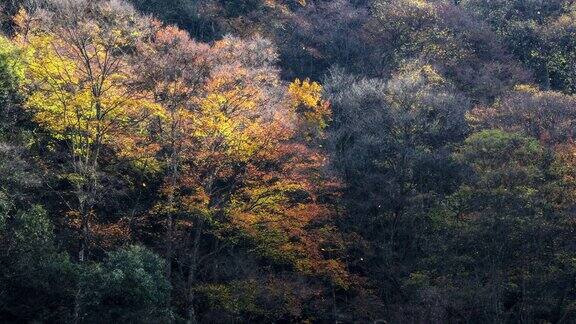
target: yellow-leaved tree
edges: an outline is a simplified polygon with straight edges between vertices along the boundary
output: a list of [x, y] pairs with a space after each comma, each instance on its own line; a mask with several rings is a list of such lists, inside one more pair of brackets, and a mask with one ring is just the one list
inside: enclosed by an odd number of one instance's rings
[[51, 12], [38, 11], [32, 14], [21, 11], [16, 19], [19, 25], [19, 33], [14, 37], [24, 51], [27, 69], [25, 83], [28, 94], [26, 108], [33, 113], [34, 120], [51, 134], [53, 138], [69, 147], [68, 163], [72, 170], [67, 173], [67, 179], [74, 187], [74, 201], [68, 202], [73, 223], [80, 231], [78, 259], [82, 262], [88, 257], [90, 242], [90, 223], [94, 216], [94, 207], [97, 202], [99, 189], [100, 159], [105, 148], [122, 149], [131, 145], [124, 145], [127, 138], [138, 135], [137, 124], [157, 108], [147, 98], [146, 93], [136, 91], [133, 85], [128, 59], [137, 40], [146, 29], [146, 22], [137, 17], [132, 9], [117, 2], [94, 2], [86, 0], [55, 2]]
[[292, 110], [296, 115], [296, 119], [305, 136], [309, 139], [321, 135], [327, 124], [331, 115], [330, 103], [322, 98], [322, 93], [323, 89], [321, 84], [308, 79], [302, 80], [296, 79], [289, 85], [288, 90]]

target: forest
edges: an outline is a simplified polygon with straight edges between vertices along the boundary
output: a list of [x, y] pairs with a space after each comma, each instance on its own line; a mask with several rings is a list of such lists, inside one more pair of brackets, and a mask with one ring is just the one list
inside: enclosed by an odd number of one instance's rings
[[576, 3], [572, 0], [0, 0], [0, 323], [576, 323]]

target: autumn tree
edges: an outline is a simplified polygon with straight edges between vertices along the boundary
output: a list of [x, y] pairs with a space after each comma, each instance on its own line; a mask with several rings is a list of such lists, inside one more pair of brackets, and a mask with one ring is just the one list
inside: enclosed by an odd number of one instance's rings
[[183, 164], [192, 153], [193, 147], [192, 134], [197, 131], [194, 124], [194, 119], [199, 109], [199, 97], [203, 94], [205, 82], [208, 76], [209, 68], [207, 63], [208, 46], [194, 42], [189, 37], [187, 33], [175, 27], [161, 27], [157, 21], [150, 39], [142, 40], [138, 45], [138, 55], [134, 57], [138, 82], [141, 88], [153, 94], [154, 102], [159, 105], [159, 115], [150, 122], [151, 146], [146, 147], [153, 152], [149, 156], [158, 162], [161, 166], [165, 175], [164, 185], [161, 190], [166, 202], [157, 208], [156, 212], [166, 214], [166, 243], [167, 277], [171, 278], [172, 267], [174, 222], [173, 215], [177, 211], [174, 204], [183, 172], [187, 172]]
[[0, 9], [0, 96], [0, 322], [390, 322], [394, 323], [489, 322], [576, 322], [574, 220], [576, 181], [574, 33], [575, 7], [572, 0], [247, 0], [6, 0]]
[[77, 217], [80, 234], [79, 260], [84, 261], [89, 256], [90, 224], [99, 193], [100, 158], [106, 146], [122, 146], [122, 137], [129, 134], [138, 120], [144, 117], [152, 106], [143, 100], [145, 96], [132, 90], [130, 83], [130, 72], [126, 57], [145, 26], [137, 18], [132, 10], [119, 2], [56, 1], [51, 3], [51, 11], [41, 10], [31, 15], [21, 12], [17, 18], [20, 28], [17, 40], [26, 53], [26, 86], [29, 93], [26, 106], [34, 115], [34, 120], [49, 131], [55, 140], [62, 141], [68, 146], [71, 171], [66, 177], [74, 187], [75, 202], [71, 203], [71, 216]]
[[[221, 231], [242, 231], [258, 246], [262, 243], [262, 256], [275, 259], [281, 255], [280, 246], [275, 245], [263, 248], [269, 244], [267, 236], [275, 232], [282, 236], [291, 228], [303, 228], [310, 220], [293, 218], [290, 222], [283, 224], [269, 218], [285, 215], [290, 193], [296, 190], [297, 183], [275, 176], [266, 169], [279, 164], [283, 157], [276, 155], [278, 151], [292, 154], [279, 146], [290, 138], [290, 120], [283, 117], [289, 104], [284, 100], [283, 89], [279, 88], [278, 74], [272, 66], [276, 59], [276, 54], [270, 43], [263, 39], [256, 38], [247, 42], [229, 38], [213, 44], [211, 54], [213, 67], [210, 80], [206, 83], [206, 94], [200, 102], [200, 111], [196, 118], [195, 151], [189, 161], [191, 173], [185, 178], [192, 194], [189, 198], [183, 197], [189, 204], [188, 209], [196, 210], [189, 242], [189, 273], [188, 282], [190, 307], [193, 307], [194, 294], [197, 284], [199, 267], [203, 258], [201, 238], [209, 228]], [[275, 228], [272, 233], [257, 231], [262, 226]], [[196, 315], [189, 313], [188, 318], [193, 319]]]
[[303, 134], [304, 138], [309, 140], [315, 138], [321, 137], [329, 122], [331, 112], [329, 102], [322, 98], [323, 94], [323, 87], [318, 83], [308, 79], [302, 80], [296, 79], [289, 85], [288, 92], [290, 98], [292, 111], [295, 115], [295, 121], [300, 124], [296, 126]]
[[[267, 262], [291, 268], [304, 274], [322, 277], [341, 286], [346, 286], [346, 275], [336, 252], [329, 256], [321, 255], [321, 245], [335, 237], [329, 229], [319, 230], [329, 222], [332, 212], [322, 197], [329, 195], [320, 188], [319, 183], [330, 183], [329, 178], [321, 173], [325, 161], [320, 152], [314, 152], [304, 143], [298, 143], [297, 134], [304, 134], [312, 130], [317, 133], [326, 127], [328, 105], [322, 98], [319, 84], [306, 81], [289, 87], [283, 85], [274, 66], [277, 60], [276, 50], [268, 40], [257, 37], [247, 40], [229, 37], [208, 46], [191, 41], [186, 34], [174, 27], [162, 27], [138, 46], [139, 56], [135, 57], [140, 67], [137, 74], [140, 86], [153, 94], [161, 112], [148, 125], [149, 140], [155, 148], [151, 153], [160, 166], [163, 182], [158, 200], [145, 222], [168, 221], [165, 251], [167, 259], [173, 263], [172, 279], [177, 285], [173, 296], [182, 296], [186, 302], [183, 314], [189, 323], [199, 321], [207, 311], [198, 308], [199, 298], [209, 283], [206, 273], [210, 268], [215, 274], [224, 271], [217, 268], [222, 257], [238, 258], [230, 252], [242, 245], [254, 246], [251, 258], [261, 258]], [[313, 236], [326, 237], [326, 241], [314, 240]], [[307, 228], [314, 224], [320, 229], [312, 231]]]

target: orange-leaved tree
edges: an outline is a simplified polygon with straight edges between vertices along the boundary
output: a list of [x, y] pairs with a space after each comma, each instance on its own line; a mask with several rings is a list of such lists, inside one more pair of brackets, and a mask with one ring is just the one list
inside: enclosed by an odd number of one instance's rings
[[173, 250], [173, 219], [176, 212], [175, 201], [182, 173], [186, 171], [185, 160], [191, 156], [194, 144], [192, 135], [195, 131], [194, 121], [199, 109], [199, 97], [204, 93], [204, 85], [208, 76], [209, 70], [207, 55], [209, 46], [191, 40], [187, 33], [173, 26], [164, 27], [158, 22], [153, 22], [153, 31], [149, 38], [141, 40], [137, 45], [138, 53], [134, 58], [135, 71], [139, 88], [153, 94], [154, 102], [159, 105], [159, 114], [149, 121], [150, 141], [156, 145], [155, 150], [150, 150], [161, 169], [164, 180], [164, 184], [161, 191], [164, 201], [156, 207], [155, 212], [163, 215], [166, 222], [166, 237], [165, 248], [167, 263], [167, 277], [171, 278]]
[[[168, 262], [178, 267], [178, 274], [186, 273], [185, 278], [174, 276], [174, 280], [184, 280], [184, 289], [174, 293], [186, 295], [186, 316], [189, 322], [197, 322], [197, 293], [205, 282], [201, 270], [218, 254], [242, 240], [249, 242], [256, 257], [291, 268], [306, 275], [321, 275], [340, 286], [346, 286], [346, 272], [332, 243], [334, 236], [329, 225], [333, 213], [329, 197], [337, 191], [337, 183], [322, 172], [327, 158], [301, 142], [302, 127], [318, 122], [318, 130], [324, 122], [296, 112], [296, 107], [287, 88], [281, 81], [276, 67], [277, 54], [270, 42], [258, 37], [245, 40], [227, 37], [209, 47], [190, 40], [187, 35], [173, 27], [158, 27], [156, 33], [139, 46], [142, 56], [138, 70], [141, 86], [152, 93], [162, 112], [150, 126], [150, 139], [158, 144], [156, 158], [162, 167], [164, 180], [160, 198], [151, 211], [151, 215], [160, 215], [162, 223], [167, 224], [166, 255]], [[315, 85], [309, 95], [318, 99], [312, 105], [328, 107], [319, 97], [319, 88]]]

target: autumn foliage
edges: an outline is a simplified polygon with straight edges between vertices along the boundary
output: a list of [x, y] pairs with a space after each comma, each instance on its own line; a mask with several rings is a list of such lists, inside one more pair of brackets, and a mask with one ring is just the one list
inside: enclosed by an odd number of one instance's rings
[[267, 323], [372, 323], [567, 323], [576, 321], [576, 250], [574, 245], [576, 182], [576, 75], [573, 62], [576, 57], [576, 7], [571, 1], [391, 0], [145, 0], [11, 0], [0, 4], [0, 297], [0, 322], [13, 323]]

